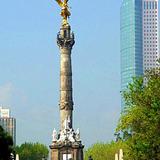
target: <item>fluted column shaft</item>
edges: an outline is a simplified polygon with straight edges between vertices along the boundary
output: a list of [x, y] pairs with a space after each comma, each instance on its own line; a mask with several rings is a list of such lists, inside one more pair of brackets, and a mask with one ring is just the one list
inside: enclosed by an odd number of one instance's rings
[[66, 27], [62, 27], [57, 37], [57, 43], [60, 49], [60, 127], [62, 131], [64, 128], [64, 121], [67, 120], [69, 121], [69, 127], [72, 128], [72, 113], [73, 107], [72, 88], [72, 70], [71, 57], [71, 53], [72, 47], [74, 44], [74, 35], [70, 33], [70, 26], [64, 26]]

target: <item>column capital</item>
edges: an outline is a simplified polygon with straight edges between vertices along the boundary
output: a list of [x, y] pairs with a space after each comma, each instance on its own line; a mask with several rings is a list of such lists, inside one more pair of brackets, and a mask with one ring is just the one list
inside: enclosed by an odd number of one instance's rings
[[60, 30], [60, 32], [58, 32], [57, 37], [57, 43], [60, 48], [72, 49], [73, 46], [75, 42], [74, 37], [74, 33], [70, 31], [70, 26], [66, 27], [62, 27]]

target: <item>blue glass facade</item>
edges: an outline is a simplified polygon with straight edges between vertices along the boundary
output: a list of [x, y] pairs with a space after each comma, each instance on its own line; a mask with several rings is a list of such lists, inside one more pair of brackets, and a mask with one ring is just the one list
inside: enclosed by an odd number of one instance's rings
[[[132, 81], [132, 77], [137, 76], [139, 76], [143, 74], [143, 52], [142, 25], [142, 0], [123, 0], [121, 8], [120, 19], [122, 20], [120, 20], [121, 46], [121, 91], [125, 90], [128, 84]], [[124, 103], [122, 98], [122, 108], [124, 107]]]

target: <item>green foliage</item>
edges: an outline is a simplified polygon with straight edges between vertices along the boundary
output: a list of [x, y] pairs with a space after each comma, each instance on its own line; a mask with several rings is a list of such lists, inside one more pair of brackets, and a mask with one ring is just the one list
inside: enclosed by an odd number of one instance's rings
[[17, 146], [16, 149], [16, 153], [19, 154], [20, 159], [23, 160], [42, 160], [42, 158], [46, 158], [48, 157], [48, 153], [49, 153], [48, 149], [45, 145], [38, 143], [25, 143], [20, 146]]
[[11, 153], [13, 153], [13, 142], [11, 137], [5, 132], [1, 126], [0, 127], [0, 160], [8, 160], [10, 156]]
[[160, 102], [160, 70], [158, 69], [153, 69], [155, 70], [148, 71], [145, 75], [144, 77], [136, 78], [133, 79], [133, 83], [129, 85], [127, 90], [123, 93], [123, 97], [124, 97], [126, 103], [126, 107], [123, 112], [116, 130], [117, 133], [121, 133], [123, 141], [125, 141], [128, 147], [128, 149], [125, 154], [126, 158], [124, 159], [135, 160], [159, 160], [160, 158]]
[[89, 148], [87, 149], [89, 150], [85, 151], [85, 160], [88, 160], [88, 157], [91, 156], [92, 156], [93, 160], [115, 160], [115, 153], [118, 153], [119, 151], [119, 149], [124, 149], [126, 148], [125, 143], [121, 142], [123, 141], [113, 142], [113, 141], [110, 143], [99, 143], [95, 144]]

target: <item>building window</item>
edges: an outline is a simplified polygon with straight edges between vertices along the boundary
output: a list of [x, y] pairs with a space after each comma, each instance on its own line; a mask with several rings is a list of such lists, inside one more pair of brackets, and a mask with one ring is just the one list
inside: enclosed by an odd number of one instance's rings
[[153, 10], [155, 7], [154, 6], [154, 2], [152, 2], [152, 6]]
[[157, 2], [155, 2], [155, 9], [157, 9]]
[[[144, 9], [146, 9], [146, 2], [144, 2]], [[144, 13], [145, 13], [145, 12], [144, 11]]]

